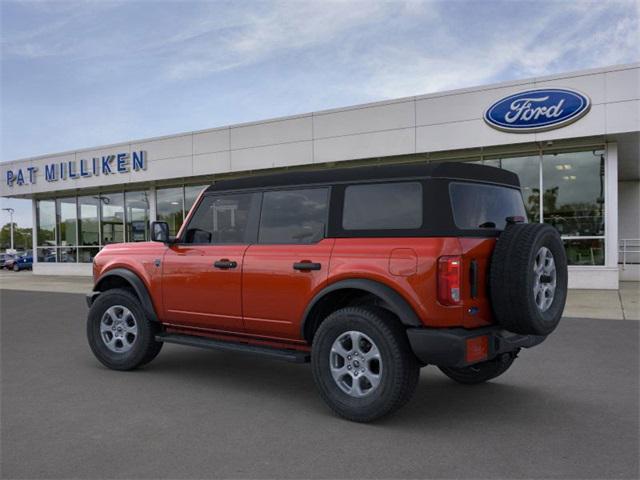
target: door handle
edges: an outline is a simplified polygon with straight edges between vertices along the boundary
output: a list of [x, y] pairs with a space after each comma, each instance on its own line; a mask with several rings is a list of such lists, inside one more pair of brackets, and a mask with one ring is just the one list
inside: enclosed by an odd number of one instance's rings
[[220, 269], [232, 269], [237, 267], [237, 262], [235, 261], [231, 261], [227, 259], [222, 259], [215, 262], [214, 263], [214, 267]]
[[308, 261], [304, 261], [300, 262], [297, 262], [293, 264], [293, 268], [296, 270], [303, 271], [320, 270], [321, 268], [321, 264]]

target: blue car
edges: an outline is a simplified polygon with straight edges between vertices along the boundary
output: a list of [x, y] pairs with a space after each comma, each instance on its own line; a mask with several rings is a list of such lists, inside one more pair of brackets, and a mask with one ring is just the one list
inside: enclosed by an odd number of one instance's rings
[[32, 269], [33, 262], [33, 258], [32, 254], [25, 254], [16, 258], [13, 264], [13, 271], [17, 272], [21, 270]]

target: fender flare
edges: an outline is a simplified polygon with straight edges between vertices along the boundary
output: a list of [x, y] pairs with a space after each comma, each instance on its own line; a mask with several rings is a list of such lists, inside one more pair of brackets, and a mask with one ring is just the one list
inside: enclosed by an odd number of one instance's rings
[[389, 308], [400, 320], [405, 326], [420, 327], [424, 325], [409, 303], [396, 291], [390, 287], [377, 281], [365, 279], [349, 279], [336, 282], [327, 286], [314, 296], [307, 306], [303, 314], [300, 333], [304, 339], [306, 323], [312, 310], [323, 297], [332, 292], [343, 289], [353, 289], [362, 290], [372, 294], [382, 299]]
[[141, 278], [134, 272], [125, 268], [116, 268], [106, 272], [98, 278], [93, 289], [92, 303], [102, 291], [100, 289], [100, 285], [107, 279], [111, 277], [118, 277], [123, 279], [132, 287], [140, 301], [143, 309], [149, 320], [155, 322], [159, 321], [148, 290]]

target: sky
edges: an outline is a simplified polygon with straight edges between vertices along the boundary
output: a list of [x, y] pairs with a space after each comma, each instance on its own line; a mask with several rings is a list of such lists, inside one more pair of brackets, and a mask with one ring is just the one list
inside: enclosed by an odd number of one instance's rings
[[[0, 161], [188, 131], [348, 105], [640, 60], [640, 0], [612, 1], [455, 1], [150, 1], [24, 1], [0, 1], [1, 30], [0, 95]], [[2, 207], [14, 207], [19, 225], [31, 226], [30, 202], [2, 199]], [[8, 222], [8, 213], [0, 210], [0, 225]]]

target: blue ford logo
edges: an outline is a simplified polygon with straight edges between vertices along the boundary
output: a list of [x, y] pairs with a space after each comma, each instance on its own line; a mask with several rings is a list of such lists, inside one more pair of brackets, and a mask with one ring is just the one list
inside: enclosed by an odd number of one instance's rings
[[518, 93], [499, 100], [486, 110], [484, 118], [487, 123], [494, 128], [505, 131], [527, 133], [558, 128], [577, 120], [587, 113], [590, 107], [590, 99], [585, 95], [574, 90], [562, 89], [535, 89]]

